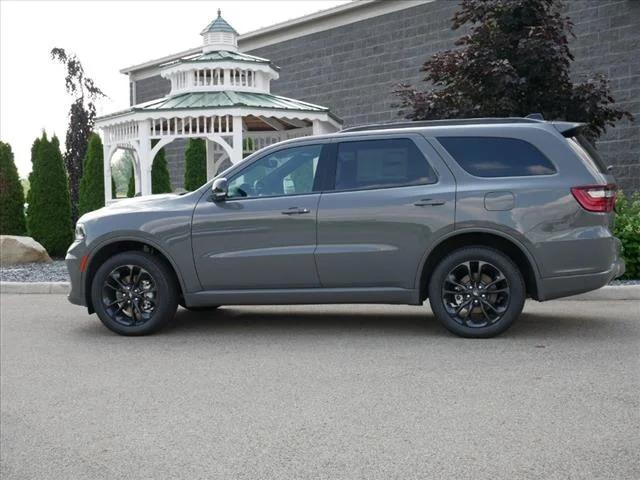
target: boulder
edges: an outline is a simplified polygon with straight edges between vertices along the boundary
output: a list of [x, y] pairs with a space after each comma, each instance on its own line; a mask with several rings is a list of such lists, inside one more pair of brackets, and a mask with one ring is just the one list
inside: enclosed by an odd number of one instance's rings
[[0, 235], [0, 264], [5, 265], [9, 265], [36, 262], [52, 262], [45, 248], [31, 237], [23, 236]]

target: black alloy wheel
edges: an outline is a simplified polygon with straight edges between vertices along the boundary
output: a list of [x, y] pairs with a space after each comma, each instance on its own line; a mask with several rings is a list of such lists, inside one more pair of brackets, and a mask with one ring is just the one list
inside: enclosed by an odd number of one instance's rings
[[104, 325], [111, 330], [122, 335], [145, 335], [161, 329], [176, 313], [178, 302], [178, 286], [173, 272], [161, 258], [146, 252], [138, 251], [130, 251], [115, 255], [100, 266], [93, 278], [91, 286], [92, 303], [97, 314]]
[[460, 336], [476, 338], [485, 338], [497, 335], [508, 329], [521, 312], [526, 298], [526, 291], [522, 275], [513, 261], [501, 252], [488, 247], [477, 246], [464, 248], [454, 251], [442, 260], [434, 270], [429, 283], [428, 294], [431, 307], [436, 317], [446, 328]]
[[103, 307], [112, 320], [126, 327], [130, 327], [144, 324], [152, 318], [156, 305], [157, 288], [155, 280], [148, 271], [138, 265], [123, 265], [115, 268], [106, 278], [103, 283], [102, 296]]

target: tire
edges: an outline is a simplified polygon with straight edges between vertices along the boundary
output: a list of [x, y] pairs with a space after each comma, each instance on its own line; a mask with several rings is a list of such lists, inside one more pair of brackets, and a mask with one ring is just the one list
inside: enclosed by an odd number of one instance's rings
[[501, 334], [509, 328], [522, 311], [526, 295], [526, 290], [522, 275], [515, 263], [507, 256], [492, 248], [479, 246], [462, 248], [454, 251], [439, 262], [435, 268], [429, 281], [428, 292], [429, 302], [436, 318], [451, 332], [465, 338], [488, 338]]
[[148, 253], [140, 251], [130, 251], [118, 254], [110, 258], [98, 268], [91, 285], [91, 295], [94, 308], [99, 318], [106, 327], [120, 335], [135, 336], [151, 334], [161, 329], [176, 313], [178, 302], [178, 290], [174, 273], [162, 260]]

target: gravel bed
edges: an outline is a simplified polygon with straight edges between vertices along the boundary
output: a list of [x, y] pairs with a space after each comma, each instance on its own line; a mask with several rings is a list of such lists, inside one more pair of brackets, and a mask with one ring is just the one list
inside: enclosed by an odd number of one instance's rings
[[[2, 266], [0, 269], [0, 281], [17, 282], [69, 282], [69, 277], [64, 260], [55, 260], [50, 263], [33, 263], [11, 266]], [[635, 280], [616, 280], [611, 282], [610, 285], [640, 285], [640, 279]]]
[[64, 260], [55, 260], [49, 263], [30, 263], [18, 265], [4, 266], [0, 267], [0, 280], [4, 282], [69, 282], [69, 277]]

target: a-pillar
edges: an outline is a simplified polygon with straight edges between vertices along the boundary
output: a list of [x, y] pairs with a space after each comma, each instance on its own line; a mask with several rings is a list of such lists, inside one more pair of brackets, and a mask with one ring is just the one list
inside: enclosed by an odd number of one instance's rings
[[105, 142], [103, 145], [103, 167], [104, 183], [105, 205], [112, 202], [111, 162], [111, 146]]
[[150, 135], [150, 128], [149, 121], [138, 121], [139, 147], [139, 160], [140, 182], [140, 192], [143, 196], [152, 194], [151, 171], [153, 158], [151, 157], [152, 153], [152, 149]]

